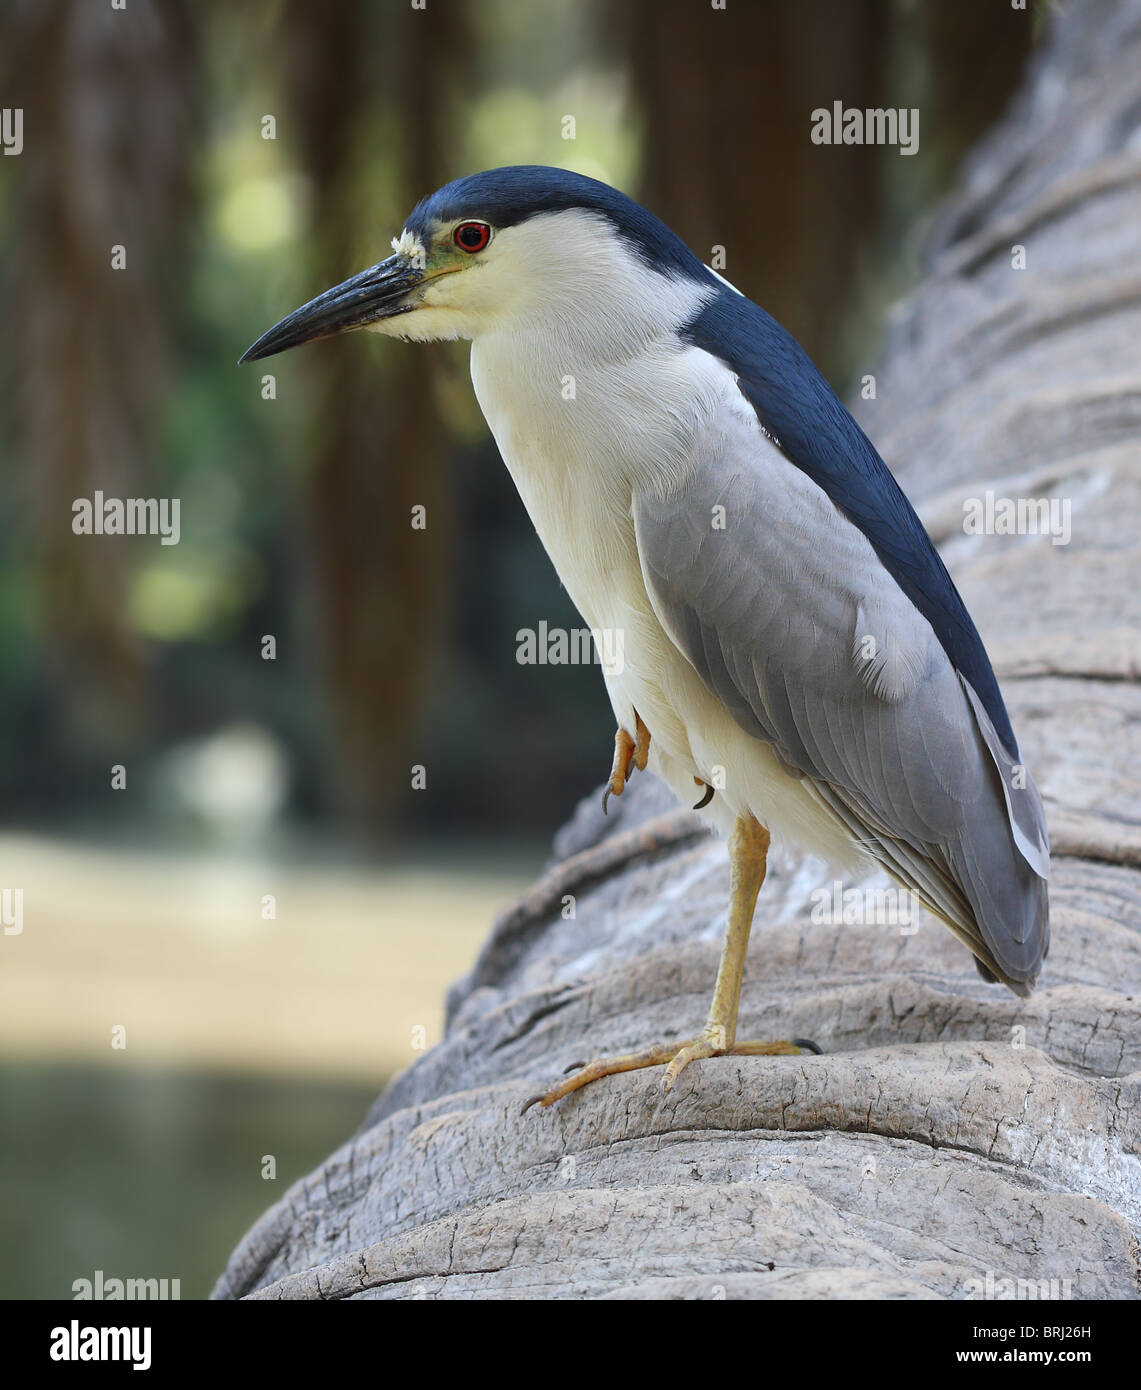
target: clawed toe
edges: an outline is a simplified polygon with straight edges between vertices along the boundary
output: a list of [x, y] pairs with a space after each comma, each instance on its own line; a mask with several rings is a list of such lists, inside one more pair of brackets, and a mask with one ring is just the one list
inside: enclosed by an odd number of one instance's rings
[[611, 796], [621, 796], [635, 768], [645, 771], [648, 761], [650, 733], [635, 710], [635, 736], [631, 736], [624, 728], [618, 728], [615, 737], [615, 748], [611, 772], [602, 802], [604, 814], [608, 814], [608, 803]]
[[729, 1055], [799, 1055], [806, 1051], [821, 1054], [820, 1046], [810, 1040], [802, 1039], [767, 1041], [748, 1041], [725, 1046], [720, 1028], [693, 1039], [678, 1042], [658, 1044], [634, 1053], [598, 1059], [585, 1064], [577, 1062], [565, 1069], [565, 1079], [545, 1092], [530, 1098], [523, 1107], [523, 1113], [536, 1104], [548, 1108], [564, 1097], [605, 1076], [667, 1064], [663, 1080], [664, 1090], [670, 1091], [683, 1070], [693, 1061]]

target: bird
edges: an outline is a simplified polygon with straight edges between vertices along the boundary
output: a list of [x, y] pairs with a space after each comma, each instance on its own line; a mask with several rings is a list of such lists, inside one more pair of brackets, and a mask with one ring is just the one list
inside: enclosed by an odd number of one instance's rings
[[1049, 948], [1049, 846], [1041, 798], [1024, 762], [985, 646], [938, 552], [887, 465], [800, 344], [771, 315], [698, 257], [661, 219], [614, 187], [573, 171], [537, 165], [494, 168], [455, 179], [416, 204], [384, 259], [300, 306], [253, 343], [242, 363], [355, 328], [412, 341], [469, 339], [473, 392], [558, 577], [593, 633], [614, 636], [622, 657], [602, 669], [617, 728], [605, 800], [646, 767], [697, 809], [729, 841], [730, 889], [724, 940], [708, 1018], [699, 1033], [583, 1064], [531, 1101], [545, 1108], [605, 1076], [662, 1065], [667, 1090], [693, 1061], [729, 1055], [797, 1055], [821, 1050], [811, 1039], [737, 1040], [737, 1020], [750, 931], [773, 836], [852, 875], [878, 866], [944, 923], [973, 955], [982, 978], [1028, 997]]

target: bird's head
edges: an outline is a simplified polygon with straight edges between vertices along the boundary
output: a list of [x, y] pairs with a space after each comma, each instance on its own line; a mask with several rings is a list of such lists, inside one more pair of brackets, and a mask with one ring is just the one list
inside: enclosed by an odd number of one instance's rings
[[657, 319], [675, 316], [715, 291], [717, 278], [665, 225], [638, 204], [606, 184], [568, 171], [542, 166], [513, 166], [471, 175], [444, 186], [416, 207], [392, 244], [394, 254], [309, 301], [259, 338], [242, 357], [243, 362], [264, 358], [305, 342], [359, 328], [416, 340], [475, 338], [490, 329], [580, 318], [592, 312], [598, 324], [621, 321], [624, 332], [651, 331]]

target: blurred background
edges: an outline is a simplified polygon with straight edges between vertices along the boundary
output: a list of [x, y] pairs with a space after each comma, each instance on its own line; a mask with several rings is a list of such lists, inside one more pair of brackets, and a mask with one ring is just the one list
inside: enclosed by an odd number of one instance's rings
[[[1044, 16], [997, 0], [726, 0], [426, 0], [252, 0], [240, 5], [172, 0], [7, 0], [0, 12], [0, 105], [23, 110], [23, 151], [0, 160], [0, 885], [7, 932], [0, 937], [0, 1296], [67, 1297], [79, 1277], [180, 1278], [182, 1297], [204, 1296], [249, 1222], [351, 1133], [384, 1081], [440, 1036], [445, 985], [468, 967], [492, 920], [542, 867], [552, 832], [608, 772], [614, 724], [595, 668], [517, 664], [518, 629], [581, 626], [528, 523], [470, 392], [465, 345], [412, 346], [356, 334], [239, 370], [239, 353], [291, 308], [383, 256], [415, 200], [458, 174], [509, 162], [558, 164], [620, 185], [664, 217], [696, 250], [789, 327], [843, 391], [872, 369], [888, 306], [910, 285], [934, 202], [1015, 90]], [[919, 151], [810, 143], [812, 109], [844, 105], [920, 108]], [[181, 537], [74, 535], [73, 502], [105, 495], [181, 499]], [[427, 529], [409, 527], [412, 506], [427, 507]]]

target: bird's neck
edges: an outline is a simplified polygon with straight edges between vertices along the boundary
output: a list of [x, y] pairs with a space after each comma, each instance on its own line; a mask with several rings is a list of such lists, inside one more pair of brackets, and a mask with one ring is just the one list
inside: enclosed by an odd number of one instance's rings
[[694, 444], [713, 417], [724, 386], [724, 370], [710, 370], [708, 354], [685, 346], [673, 331], [619, 343], [612, 335], [593, 343], [579, 331], [559, 332], [549, 324], [540, 329], [516, 328], [482, 334], [472, 343], [471, 370], [477, 398], [533, 523], [572, 598], [589, 621], [605, 624], [605, 615], [592, 611], [590, 575], [638, 568], [631, 513], [632, 498], [639, 489], [666, 492], [683, 481], [695, 464]]
[[619, 306], [597, 327], [570, 313], [535, 324], [517, 324], [488, 331], [474, 338], [471, 355], [472, 381], [479, 403], [512, 475], [543, 473], [605, 492], [625, 512], [635, 488], [667, 486], [688, 463], [695, 435], [711, 419], [712, 399], [720, 388], [704, 378], [700, 354], [677, 337], [675, 309], [663, 323], [625, 318]]

